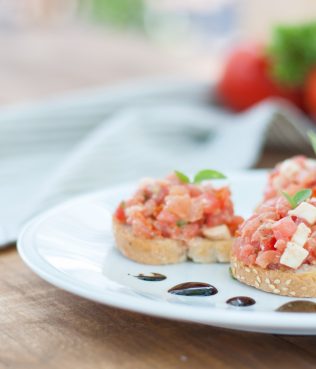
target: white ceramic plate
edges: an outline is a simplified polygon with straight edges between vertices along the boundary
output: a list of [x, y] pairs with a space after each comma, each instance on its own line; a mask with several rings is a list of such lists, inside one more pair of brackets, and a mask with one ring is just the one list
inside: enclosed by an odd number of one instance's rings
[[[235, 329], [260, 332], [290, 334], [316, 334], [316, 314], [300, 313], [282, 313], [274, 311], [277, 307], [293, 299], [266, 293], [241, 284], [230, 277], [227, 265], [197, 265], [189, 262], [177, 265], [163, 266], [151, 266], [138, 264], [125, 258], [115, 249], [111, 231], [111, 215], [118, 202], [128, 196], [135, 188], [135, 184], [129, 184], [75, 199], [57, 207], [39, 216], [25, 227], [18, 241], [18, 249], [23, 259], [39, 276], [58, 287], [83, 297], [109, 305], [138, 312], [161, 317]], [[247, 217], [261, 197], [265, 181], [265, 173], [256, 171], [231, 174], [230, 181], [237, 212]], [[177, 284], [189, 281], [208, 282], [216, 287], [219, 291], [216, 295], [205, 297], [200, 296], [192, 297], [175, 296], [167, 292], [169, 288]], [[256, 304], [250, 307], [238, 308], [227, 305], [225, 300], [234, 296], [250, 296], [256, 300]], [[158, 272], [168, 276], [164, 281], [150, 282], [137, 279], [134, 274]]]

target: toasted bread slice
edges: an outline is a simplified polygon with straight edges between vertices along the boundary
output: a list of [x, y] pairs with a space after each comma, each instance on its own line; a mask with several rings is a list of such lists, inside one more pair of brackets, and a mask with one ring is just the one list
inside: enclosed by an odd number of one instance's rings
[[113, 219], [113, 229], [117, 247], [123, 255], [130, 259], [140, 263], [153, 265], [172, 264], [183, 262], [189, 259], [199, 263], [229, 262], [232, 243], [234, 239], [222, 240], [210, 240], [206, 238], [195, 238], [186, 243], [182, 241], [165, 238], [157, 238], [149, 239], [136, 237], [132, 232], [132, 228], [128, 225], [122, 224]]
[[232, 275], [241, 282], [267, 292], [285, 296], [296, 297], [316, 297], [316, 266], [311, 266], [305, 265], [296, 270], [278, 270], [264, 269], [258, 266], [247, 266], [236, 258], [232, 258], [231, 265]]

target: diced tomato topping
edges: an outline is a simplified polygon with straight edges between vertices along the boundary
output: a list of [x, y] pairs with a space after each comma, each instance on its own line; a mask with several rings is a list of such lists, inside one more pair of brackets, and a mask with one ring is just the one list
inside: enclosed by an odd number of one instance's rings
[[239, 225], [243, 222], [243, 218], [235, 215], [230, 192], [227, 187], [215, 188], [210, 184], [190, 184], [182, 183], [176, 176], [172, 175], [164, 180], [144, 180], [140, 187], [136, 192], [134, 196], [126, 201], [123, 206], [119, 206], [115, 213], [116, 219], [131, 226], [134, 234], [140, 236], [148, 238], [155, 237], [167, 237], [180, 240], [185, 241], [198, 236], [202, 236], [202, 228], [206, 226], [210, 227], [224, 224], [227, 225], [232, 235], [235, 233]]
[[316, 194], [316, 160], [307, 158], [301, 155], [300, 156], [296, 156], [278, 164], [275, 168], [269, 175], [268, 182], [265, 192], [264, 200], [272, 199], [280, 195], [282, 190], [292, 195], [301, 189], [308, 188], [312, 189], [314, 197]]
[[200, 233], [200, 225], [196, 223], [189, 223], [191, 224], [184, 225], [182, 228], [182, 232], [184, 239], [190, 239], [195, 237], [199, 235]]
[[281, 219], [276, 222], [272, 227], [273, 233], [276, 240], [284, 240], [289, 241], [295, 232], [297, 228], [297, 226], [290, 216]]
[[166, 223], [170, 225], [171, 224], [175, 224], [178, 219], [178, 217], [174, 214], [167, 210], [162, 210], [157, 217], [157, 219], [158, 221]]
[[250, 265], [254, 263], [256, 258], [255, 250], [252, 245], [248, 244], [247, 244], [242, 248], [241, 248], [239, 253], [239, 257], [246, 265]]
[[275, 264], [279, 263], [280, 258], [281, 254], [276, 250], [267, 250], [269, 251], [264, 251], [259, 253], [256, 259], [256, 264], [263, 268], [267, 268], [270, 264]]
[[240, 216], [233, 216], [231, 220], [228, 223], [228, 225], [230, 229], [232, 235], [234, 236], [236, 233], [239, 227], [244, 221], [244, 219]]
[[122, 223], [125, 223], [126, 222], [126, 218], [124, 209], [124, 205], [125, 204], [121, 203], [116, 210], [114, 215], [117, 220]]
[[165, 209], [176, 216], [181, 219], [188, 219], [190, 215], [191, 207], [191, 200], [190, 195], [187, 194], [183, 195], [178, 195], [168, 196], [166, 199]]
[[[310, 228], [310, 224], [308, 224], [303, 220], [294, 216], [289, 215], [288, 212], [291, 208], [283, 198], [276, 197], [267, 201], [257, 208], [255, 213], [238, 228], [238, 237], [235, 241], [233, 246], [232, 253], [235, 257], [247, 265], [251, 264], [255, 264], [263, 268], [276, 269], [281, 268], [287, 268], [286, 264], [281, 264], [280, 259], [287, 247], [289, 242], [299, 242], [293, 237], [297, 230], [300, 223], [305, 223], [306, 226]], [[308, 250], [309, 254], [304, 263], [316, 265], [316, 225], [311, 227], [312, 233], [303, 247]], [[305, 200], [316, 207], [316, 200], [312, 199]]]
[[278, 239], [280, 240], [277, 240], [274, 246], [274, 248], [280, 252], [282, 254], [284, 251], [287, 245], [287, 242], [284, 240]]

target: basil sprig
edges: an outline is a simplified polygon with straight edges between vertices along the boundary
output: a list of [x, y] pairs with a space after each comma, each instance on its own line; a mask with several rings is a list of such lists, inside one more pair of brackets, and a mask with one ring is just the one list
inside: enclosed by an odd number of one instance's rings
[[290, 195], [286, 192], [282, 192], [283, 195], [287, 200], [290, 204], [293, 209], [297, 207], [300, 203], [307, 199], [311, 197], [312, 193], [312, 190], [310, 189], [304, 189], [299, 191], [294, 195], [292, 196]]
[[175, 170], [174, 172], [178, 178], [182, 183], [190, 183], [190, 180], [188, 176], [187, 176], [183, 173]]
[[218, 171], [210, 169], [204, 169], [195, 174], [194, 178], [193, 178], [192, 182], [191, 182], [189, 177], [183, 173], [178, 171], [173, 171], [181, 182], [187, 184], [189, 183], [198, 184], [205, 180], [218, 179], [225, 179], [226, 177], [225, 175]]

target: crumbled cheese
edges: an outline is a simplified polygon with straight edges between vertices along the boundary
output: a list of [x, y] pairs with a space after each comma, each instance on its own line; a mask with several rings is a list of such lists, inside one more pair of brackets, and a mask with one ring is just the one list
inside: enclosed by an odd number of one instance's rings
[[310, 224], [313, 225], [316, 221], [316, 207], [306, 202], [302, 202], [294, 209], [289, 211], [288, 213], [291, 215], [293, 215], [305, 220]]
[[303, 247], [305, 244], [308, 238], [311, 233], [311, 229], [304, 224], [305, 223], [300, 223], [297, 228], [293, 236], [292, 237], [291, 241], [297, 245]]
[[292, 242], [288, 242], [285, 250], [280, 259], [280, 264], [282, 264], [291, 268], [296, 269], [299, 267], [309, 254], [307, 250], [300, 246]]
[[203, 235], [208, 238], [212, 240], [219, 240], [230, 239], [231, 237], [230, 231], [228, 227], [228, 226], [223, 224], [223, 225], [216, 226], [212, 227], [204, 227], [202, 230]]
[[291, 160], [286, 160], [281, 164], [280, 171], [281, 176], [283, 176], [290, 179], [297, 174], [300, 170], [300, 166], [292, 160], [290, 159]]

